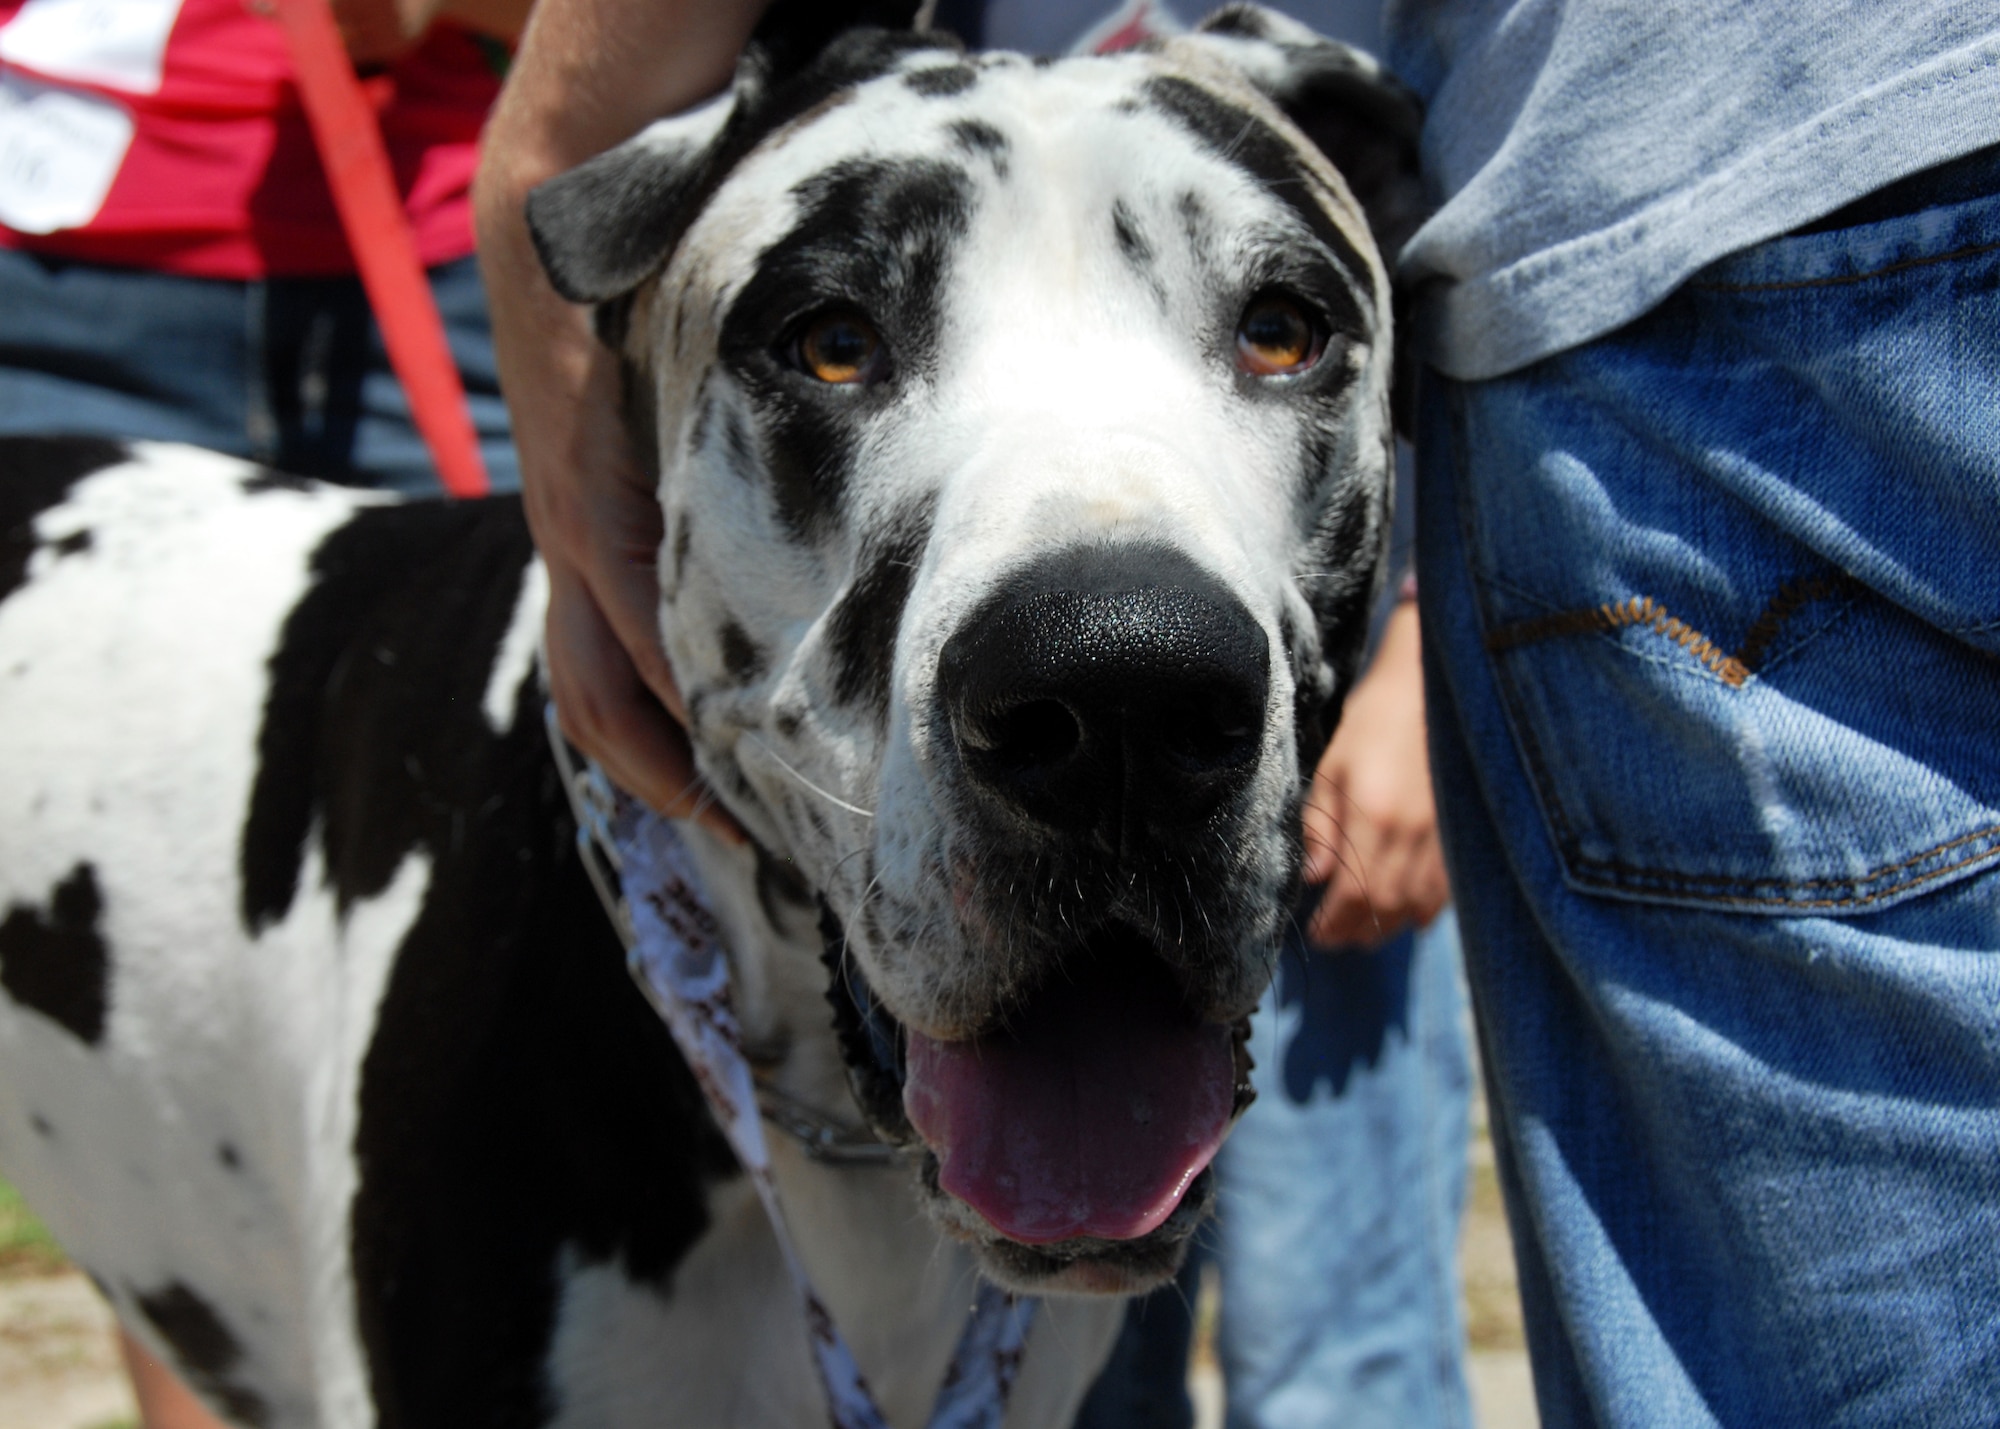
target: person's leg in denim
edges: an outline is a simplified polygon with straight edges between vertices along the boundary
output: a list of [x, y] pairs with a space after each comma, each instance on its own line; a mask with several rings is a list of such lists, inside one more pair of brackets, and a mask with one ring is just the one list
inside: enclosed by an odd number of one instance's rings
[[[69, 433], [184, 441], [309, 475], [430, 494], [439, 489], [357, 280], [349, 278], [295, 278], [246, 283], [76, 263], [0, 249], [0, 434]], [[495, 489], [513, 489], [519, 478], [495, 371], [483, 294], [473, 259], [434, 268], [430, 275]]]
[[1783, 238], [1712, 266], [1648, 316], [1610, 337], [1495, 382], [1429, 384], [1422, 403], [1420, 545], [1433, 759], [1545, 1424], [1847, 1429], [2000, 1424], [2000, 774], [2000, 156], [1991, 153], [1910, 186], [1855, 225]]
[[1252, 1023], [1258, 1098], [1226, 1142], [1220, 1160], [1221, 1211], [1216, 1237], [1223, 1292], [1220, 1337], [1232, 1429], [1465, 1429], [1470, 1425], [1455, 1255], [1464, 1197], [1469, 1072], [1455, 921], [1449, 911], [1426, 930], [1401, 935], [1382, 948], [1308, 951], [1296, 937], [1289, 941], [1273, 988]]

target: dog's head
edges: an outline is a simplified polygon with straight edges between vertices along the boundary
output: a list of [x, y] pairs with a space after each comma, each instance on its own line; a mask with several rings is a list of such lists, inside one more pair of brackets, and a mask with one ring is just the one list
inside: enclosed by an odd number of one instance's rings
[[1205, 1168], [1243, 1097], [1239, 1024], [1265, 985], [1298, 875], [1300, 798], [1359, 657], [1386, 538], [1391, 468], [1389, 284], [1370, 232], [1407, 227], [1414, 208], [1415, 106], [1364, 57], [1247, 5], [1145, 52], [1042, 64], [886, 30], [751, 47], [730, 92], [537, 190], [529, 219], [552, 277], [623, 353], [660, 468], [662, 624], [705, 776], [759, 842], [794, 859], [823, 898], [872, 1116], [926, 1142], [925, 1186], [940, 1223], [977, 1246], [990, 1273], [1026, 1288], [1136, 1290], [1170, 1273], [1211, 1195]]

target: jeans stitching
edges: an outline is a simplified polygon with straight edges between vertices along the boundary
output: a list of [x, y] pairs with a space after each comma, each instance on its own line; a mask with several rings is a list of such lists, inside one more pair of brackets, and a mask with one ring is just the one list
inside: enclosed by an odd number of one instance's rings
[[1853, 582], [1843, 575], [1799, 577], [1782, 585], [1747, 631], [1743, 643], [1733, 655], [1725, 653], [1706, 636], [1671, 613], [1651, 595], [1515, 621], [1486, 633], [1485, 648], [1496, 655], [1540, 641], [1575, 634], [1614, 631], [1635, 626], [1654, 630], [1686, 650], [1731, 688], [1741, 688], [1765, 663], [1770, 647], [1787, 622], [1806, 605], [1845, 594]]
[[1704, 634], [1668, 612], [1665, 606], [1650, 596], [1637, 596], [1623, 601], [1516, 622], [1491, 631], [1484, 639], [1489, 652], [1500, 653], [1531, 643], [1572, 634], [1615, 630], [1636, 626], [1652, 629], [1681, 646], [1732, 688], [1741, 688], [1751, 672], [1741, 661], [1724, 653]]
[[[1667, 872], [1572, 854], [1570, 860], [1575, 868], [1603, 869], [1608, 873], [1647, 880], [1665, 890], [1679, 890], [1717, 903], [1755, 907], [1822, 908], [1860, 907], [1884, 900], [1978, 863], [2000, 852], [2000, 846], [1983, 848], [1955, 862], [1920, 873], [1875, 891], [1831, 898], [1801, 899], [1786, 896], [1783, 890], [1829, 887], [1862, 887], [1973, 842], [2000, 838], [2000, 823], [1955, 838], [1894, 864], [1884, 865], [1852, 878], [1792, 880], [1776, 879], [1734, 879]], [[1760, 896], [1704, 893], [1701, 889], [1749, 889], [1761, 887], [1777, 891]], [[1601, 886], [1621, 886], [1609, 879], [1600, 880]]]
[[1964, 259], [2000, 249], [2000, 242], [1968, 246], [1948, 253], [1904, 260], [1860, 273], [1778, 282], [1739, 284], [1708, 282], [1690, 282], [1685, 286], [1691, 290], [1724, 293], [1752, 293], [1787, 291], [1853, 284], [1917, 268]]
[[1763, 666], [1770, 647], [1785, 624], [1805, 605], [1845, 594], [1852, 582], [1847, 577], [1839, 574], [1796, 578], [1782, 585], [1750, 628], [1736, 654], [1736, 658], [1752, 673]]

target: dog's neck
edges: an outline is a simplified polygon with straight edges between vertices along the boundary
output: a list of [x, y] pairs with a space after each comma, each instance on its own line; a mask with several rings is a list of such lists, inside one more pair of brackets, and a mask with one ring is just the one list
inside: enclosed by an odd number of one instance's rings
[[736, 1009], [744, 1032], [746, 1054], [760, 1081], [839, 1124], [861, 1127], [832, 1025], [816, 908], [769, 865], [775, 857], [750, 844], [729, 845], [696, 824], [680, 826], [727, 944]]

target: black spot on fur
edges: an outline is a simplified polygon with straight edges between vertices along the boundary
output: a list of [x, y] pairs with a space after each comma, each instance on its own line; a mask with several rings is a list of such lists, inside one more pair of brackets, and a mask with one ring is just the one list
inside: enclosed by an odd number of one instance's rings
[[[764, 414], [764, 468], [779, 520], [796, 539], [814, 539], [838, 513], [861, 430], [868, 418], [893, 402], [904, 384], [924, 379], [934, 371], [942, 291], [952, 251], [970, 223], [973, 187], [959, 168], [930, 161], [856, 160], [837, 165], [798, 187], [800, 217], [791, 232], [767, 249], [721, 325], [720, 353]], [[874, 324], [891, 353], [889, 374], [873, 384], [844, 386], [819, 382], [791, 367], [783, 350], [798, 320], [823, 306], [857, 307]]]
[[767, 921], [778, 927], [784, 926], [787, 916], [811, 911], [817, 906], [814, 892], [793, 860], [772, 853], [754, 840], [752, 845], [756, 860], [756, 890], [760, 907]]
[[242, 1345], [214, 1309], [192, 1289], [176, 1279], [151, 1292], [134, 1292], [134, 1302], [171, 1348], [178, 1367], [190, 1384], [214, 1400], [234, 1420], [254, 1427], [268, 1422], [269, 1406], [258, 1393], [234, 1381], [233, 1376], [244, 1358]]
[[524, 683], [504, 734], [487, 724], [482, 696], [531, 552], [518, 499], [372, 509], [330, 535], [315, 555], [313, 586], [288, 620], [275, 658], [244, 850], [244, 917], [253, 928], [281, 918], [295, 895], [307, 829], [323, 828], [329, 884], [344, 905], [381, 890], [409, 852], [427, 853], [431, 871], [420, 908], [397, 951], [360, 1069], [354, 1153], [360, 1179], [349, 1222], [358, 1325], [380, 1429], [449, 1424], [531, 1429], [553, 1412], [542, 1372], [562, 1293], [553, 1271], [566, 1251], [661, 1286], [707, 1225], [706, 1189], [735, 1166], [666, 1030], [628, 980], [621, 947], [574, 852], [574, 827], [541, 725], [538, 691]]
[[326, 875], [342, 910], [385, 889], [407, 853], [422, 844], [436, 857], [465, 836], [462, 824], [439, 827], [428, 816], [448, 791], [469, 791], [479, 746], [460, 737], [458, 726], [479, 721], [486, 681], [512, 616], [532, 548], [518, 499], [364, 508], [324, 540], [312, 559], [312, 585], [288, 618], [269, 666], [270, 682], [258, 744], [258, 764], [241, 842], [241, 915], [253, 935], [283, 918], [294, 900], [309, 834], [317, 823], [326, 853]]
[[960, 119], [952, 122], [947, 129], [956, 147], [969, 154], [986, 158], [997, 176], [1003, 179], [1009, 174], [1010, 142], [1000, 130], [986, 121], [975, 119]]
[[[1370, 495], [1364, 483], [1356, 483], [1353, 489], [1328, 499], [1310, 536], [1304, 558], [1306, 570], [1327, 573], [1303, 583], [1318, 628], [1320, 652], [1332, 684], [1318, 686], [1315, 692], [1320, 704], [1319, 720], [1309, 722], [1304, 704], [1299, 706], [1302, 765], [1311, 768], [1337, 720], [1340, 703], [1357, 675], [1367, 639], [1374, 592], [1373, 574], [1379, 553], [1367, 548], [1371, 534]], [[1307, 677], [1314, 671], [1301, 671], [1301, 696], [1306, 694]]]
[[912, 91], [927, 97], [947, 97], [963, 93], [974, 86], [978, 79], [977, 72], [968, 64], [923, 67], [906, 74], [904, 82]]
[[768, 655], [748, 634], [737, 621], [725, 618], [719, 633], [719, 642], [724, 666], [730, 677], [739, 684], [747, 683], [762, 675], [768, 666]]
[[218, 1143], [216, 1150], [217, 1160], [225, 1169], [234, 1172], [239, 1171], [242, 1165], [240, 1154], [234, 1144], [226, 1140]]
[[684, 578], [686, 566], [691, 546], [693, 519], [691, 513], [683, 510], [680, 514], [677, 526], [673, 536], [671, 548], [671, 577], [673, 589], [678, 590]]
[[108, 1005], [108, 951], [98, 927], [104, 906], [91, 863], [81, 862], [52, 890], [47, 910], [16, 902], [0, 925], [0, 984], [14, 1001], [55, 1021], [85, 1043], [95, 1045], [103, 1037]]
[[709, 381], [705, 375], [701, 383], [694, 403], [695, 419], [690, 431], [689, 444], [691, 451], [703, 452], [708, 447], [713, 435], [719, 403], [711, 389]]
[[61, 504], [77, 481], [130, 458], [125, 444], [93, 437], [0, 437], [0, 602], [4, 600], [24, 583], [27, 565], [38, 543], [32, 524], [44, 511]]
[[1112, 216], [1114, 235], [1121, 253], [1134, 268], [1143, 274], [1149, 272], [1155, 257], [1153, 249], [1141, 230], [1137, 218], [1122, 199], [1113, 203]]
[[935, 510], [935, 498], [927, 498], [899, 515], [886, 531], [865, 546], [853, 579], [828, 616], [828, 642], [833, 663], [835, 696], [845, 703], [863, 702], [879, 717], [886, 714], [897, 634], [917, 568], [930, 537]]
[[248, 495], [258, 495], [279, 492], [305, 493], [318, 489], [318, 483], [309, 478], [265, 468], [243, 479], [240, 485], [243, 492]]
[[60, 557], [81, 554], [91, 550], [94, 542], [92, 532], [86, 529], [74, 532], [54, 542], [52, 548]]
[[1331, 702], [1335, 692], [1325, 662], [1302, 641], [1300, 632], [1289, 610], [1280, 612], [1279, 630], [1280, 646], [1294, 679], [1293, 708], [1297, 763], [1302, 785], [1308, 785], [1330, 738], [1339, 707]]
[[1232, 5], [1204, 19], [1200, 27], [1204, 33], [1238, 36], [1251, 39], [1264, 39], [1270, 34], [1270, 28], [1265, 14], [1260, 7], [1253, 5]]
[[[1152, 103], [1197, 138], [1214, 157], [1244, 170], [1289, 208], [1354, 281], [1372, 290], [1372, 277], [1366, 260], [1314, 197], [1319, 187], [1299, 161], [1294, 147], [1260, 118], [1191, 82], [1174, 76], [1161, 76], [1147, 81], [1145, 94]], [[1366, 337], [1367, 329], [1350, 294], [1346, 310], [1330, 312], [1337, 333], [1354, 338]]]
[[736, 1167], [668, 1033], [626, 976], [623, 950], [574, 854], [574, 828], [536, 720], [484, 751], [493, 787], [505, 793], [502, 812], [456, 855], [441, 861], [421, 915], [401, 946], [362, 1068], [355, 1153], [363, 1174], [350, 1222], [360, 1328], [383, 1429], [462, 1423], [530, 1429], [553, 1412], [542, 1371], [562, 1292], [551, 1271], [567, 1249], [586, 1264], [617, 1261], [630, 1276], [660, 1288], [707, 1226], [707, 1189]]
[[822, 0], [777, 0], [765, 12], [753, 34], [752, 45], [762, 54], [766, 72], [774, 83], [802, 70], [810, 77], [814, 66], [843, 70], [861, 68], [868, 73], [881, 72], [866, 65], [865, 58], [879, 53], [894, 56], [915, 49], [959, 47], [951, 36], [906, 33], [915, 22], [922, 6], [915, 0], [849, 0], [831, 5]]
[[1192, 255], [1198, 263], [1209, 265], [1213, 263], [1215, 250], [1214, 221], [1200, 195], [1191, 190], [1182, 193], [1176, 203], [1176, 210], [1181, 220], [1183, 237]]
[[38, 1112], [30, 1115], [30, 1124], [33, 1130], [43, 1138], [53, 1140], [56, 1134], [54, 1125], [44, 1116]]
[[724, 439], [730, 471], [747, 480], [754, 480], [760, 470], [755, 444], [740, 412], [732, 406], [724, 416]]

